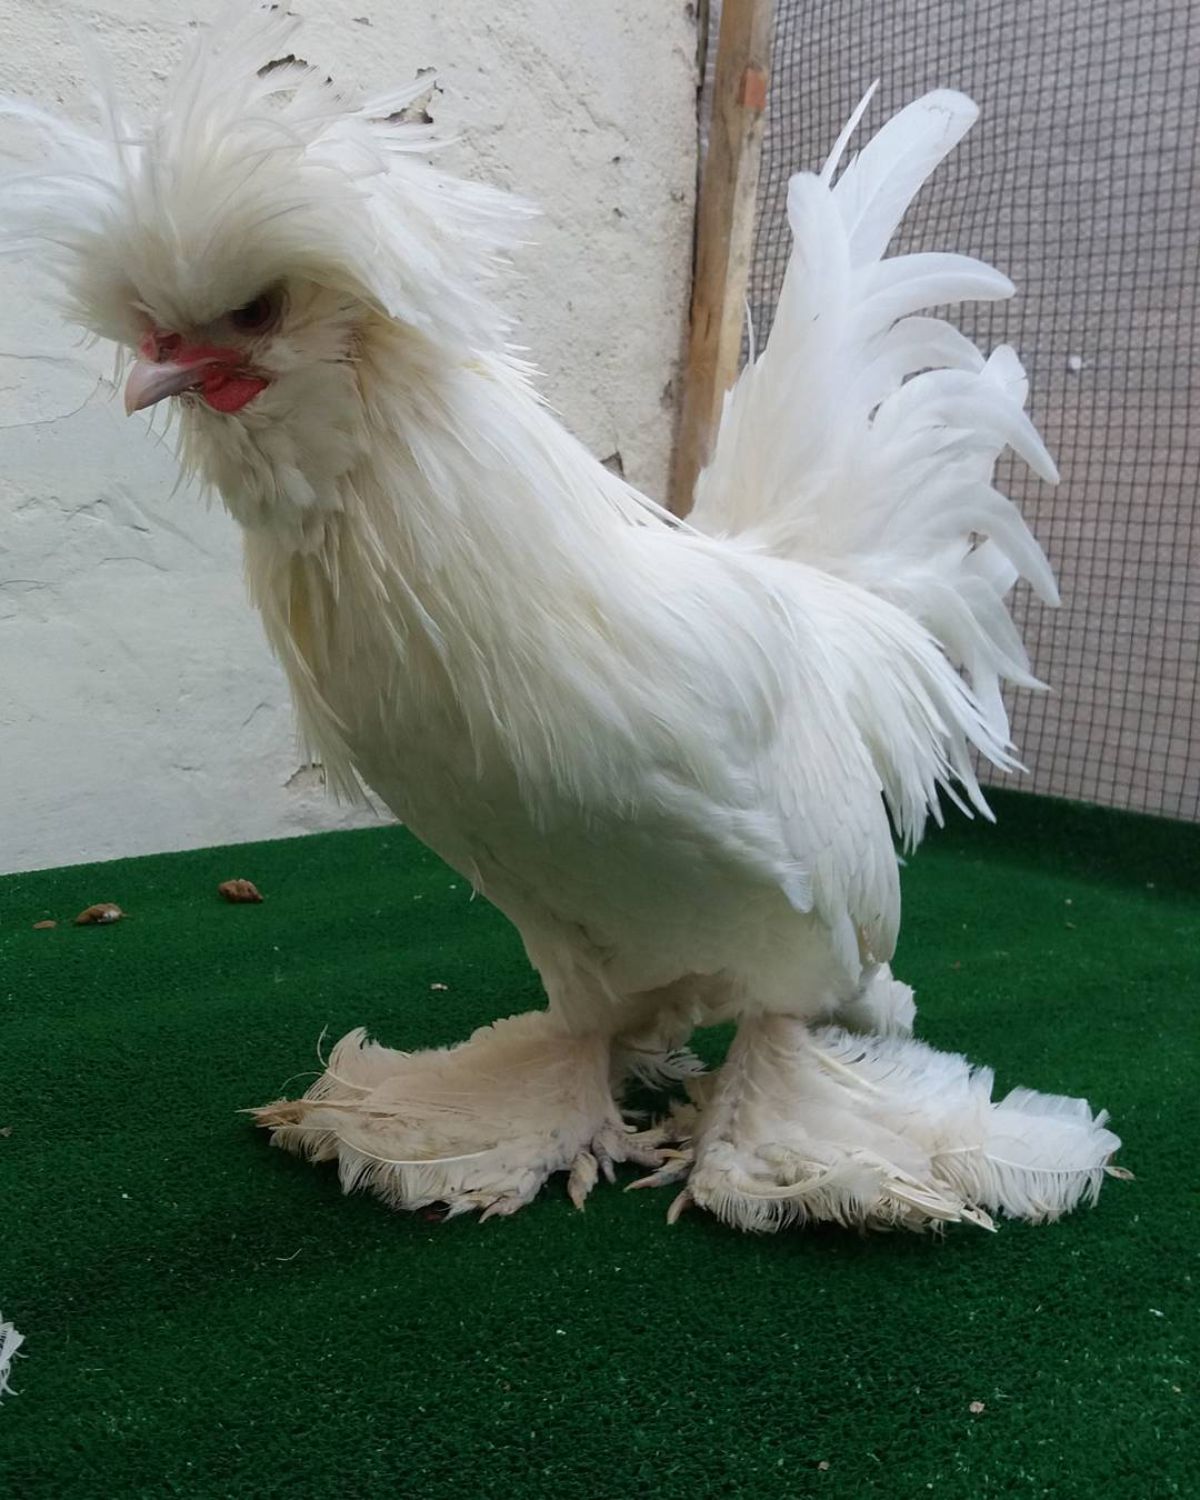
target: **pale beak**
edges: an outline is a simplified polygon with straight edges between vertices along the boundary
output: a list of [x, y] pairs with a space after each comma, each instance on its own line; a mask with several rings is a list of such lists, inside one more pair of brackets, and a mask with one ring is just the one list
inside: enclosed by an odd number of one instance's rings
[[167, 397], [179, 394], [200, 385], [208, 366], [220, 362], [214, 357], [204, 357], [186, 363], [164, 362], [137, 359], [129, 372], [124, 389], [124, 404], [127, 415], [148, 407]]

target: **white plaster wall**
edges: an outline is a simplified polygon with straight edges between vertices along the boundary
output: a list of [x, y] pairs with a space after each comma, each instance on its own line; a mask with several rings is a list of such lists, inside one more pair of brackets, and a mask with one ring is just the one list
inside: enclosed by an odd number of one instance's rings
[[[232, 520], [175, 485], [171, 444], [141, 418], [125, 419], [109, 380], [110, 354], [74, 347], [70, 334], [31, 299], [31, 283], [18, 267], [0, 266], [0, 871], [284, 835], [363, 822], [371, 814], [335, 806], [298, 762], [288, 694], [242, 593], [238, 536]], [[602, 457], [619, 451], [628, 477], [658, 496], [663, 493], [672, 420], [672, 393], [686, 305], [695, 163], [695, 22], [685, 0], [608, 0], [601, 7], [568, 0], [454, 0], [296, 0], [308, 20], [303, 51], [344, 81], [375, 89], [433, 64], [442, 78], [434, 116], [459, 137], [455, 165], [533, 197], [546, 211], [513, 293], [521, 335], [545, 374], [544, 387], [570, 426]], [[135, 102], [157, 96], [192, 22], [220, 9], [201, 0], [0, 1], [0, 89], [77, 111], [87, 87], [70, 28], [80, 24], [100, 36], [120, 85]]]

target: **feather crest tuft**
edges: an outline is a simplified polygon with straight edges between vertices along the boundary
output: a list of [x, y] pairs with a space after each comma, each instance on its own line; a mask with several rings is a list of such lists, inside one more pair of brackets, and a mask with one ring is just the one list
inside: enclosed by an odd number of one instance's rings
[[229, 308], [240, 306], [284, 273], [332, 286], [465, 353], [503, 348], [508, 326], [489, 291], [509, 250], [520, 241], [532, 208], [501, 191], [441, 173], [421, 158], [436, 141], [430, 127], [403, 118], [404, 107], [429, 88], [429, 76], [363, 101], [293, 55], [298, 21], [277, 4], [235, 4], [194, 40], [156, 115], [142, 127], [128, 120], [102, 75], [97, 83], [95, 125], [79, 125], [20, 100], [0, 99], [0, 117], [17, 129], [6, 133], [5, 215], [0, 252], [36, 254], [68, 317], [100, 336], [136, 345], [135, 305], [150, 303], [170, 327], [200, 325]]

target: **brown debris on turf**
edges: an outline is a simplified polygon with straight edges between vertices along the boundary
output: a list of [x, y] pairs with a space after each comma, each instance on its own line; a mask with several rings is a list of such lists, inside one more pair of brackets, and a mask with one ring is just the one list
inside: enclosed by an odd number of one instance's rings
[[219, 894], [227, 901], [233, 903], [259, 903], [264, 899], [253, 882], [245, 879], [233, 879], [222, 882], [218, 887]]
[[81, 912], [74, 920], [75, 925], [106, 925], [119, 921], [126, 915], [120, 907], [114, 903], [99, 903], [90, 906]]
[[54, 929], [58, 926], [57, 921], [48, 919], [36, 922], [33, 924], [33, 930], [45, 930]]

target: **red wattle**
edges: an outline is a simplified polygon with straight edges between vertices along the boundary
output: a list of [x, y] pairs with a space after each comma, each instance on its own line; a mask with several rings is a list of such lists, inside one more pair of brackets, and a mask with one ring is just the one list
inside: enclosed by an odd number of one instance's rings
[[228, 371], [215, 366], [211, 374], [205, 377], [199, 388], [203, 399], [215, 410], [227, 414], [237, 412], [270, 384], [266, 379], [242, 372]]

